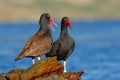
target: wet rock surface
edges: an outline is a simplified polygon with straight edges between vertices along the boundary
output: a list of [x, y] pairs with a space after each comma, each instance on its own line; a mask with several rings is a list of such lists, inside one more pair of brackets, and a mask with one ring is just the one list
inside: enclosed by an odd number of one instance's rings
[[1, 73], [0, 76], [0, 80], [81, 80], [81, 76], [83, 73], [83, 71], [75, 72], [71, 72], [63, 73], [64, 68], [62, 64], [60, 64], [62, 63], [58, 61], [57, 62], [56, 57], [52, 57], [54, 58], [46, 58], [42, 60], [37, 62], [29, 68], [27, 69], [14, 69], [5, 74]]

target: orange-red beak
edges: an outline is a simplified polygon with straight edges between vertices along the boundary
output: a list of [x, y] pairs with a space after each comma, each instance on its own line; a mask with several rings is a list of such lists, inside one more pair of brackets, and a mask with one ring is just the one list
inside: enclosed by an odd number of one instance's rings
[[71, 30], [73, 27], [70, 21], [67, 21], [66, 24]]
[[53, 24], [56, 26], [58, 26], [51, 18], [48, 23], [50, 27], [54, 32], [55, 30], [52, 25]]

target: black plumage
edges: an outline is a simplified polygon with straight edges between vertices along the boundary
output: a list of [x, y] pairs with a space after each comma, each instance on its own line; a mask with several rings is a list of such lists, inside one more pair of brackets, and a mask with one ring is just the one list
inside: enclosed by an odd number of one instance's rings
[[[71, 55], [73, 51], [75, 46], [75, 42], [73, 38], [69, 35], [67, 28], [68, 26], [71, 30], [73, 28], [72, 24], [70, 22], [68, 17], [63, 17], [61, 23], [61, 30], [60, 37], [54, 42], [52, 47], [50, 51], [51, 52], [45, 55], [48, 57], [50, 57], [57, 56], [57, 60], [62, 60], [66, 61], [70, 55]], [[64, 69], [66, 65], [67, 64], [65, 64]], [[66, 72], [66, 70], [63, 71]]]

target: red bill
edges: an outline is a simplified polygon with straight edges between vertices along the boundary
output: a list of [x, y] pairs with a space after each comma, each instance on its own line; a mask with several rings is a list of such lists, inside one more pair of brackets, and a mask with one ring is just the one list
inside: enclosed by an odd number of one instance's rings
[[70, 21], [67, 21], [66, 24], [71, 30], [73, 27]]
[[55, 30], [52, 25], [53, 24], [57, 27], [58, 26], [51, 18], [48, 23], [50, 27], [54, 32]]

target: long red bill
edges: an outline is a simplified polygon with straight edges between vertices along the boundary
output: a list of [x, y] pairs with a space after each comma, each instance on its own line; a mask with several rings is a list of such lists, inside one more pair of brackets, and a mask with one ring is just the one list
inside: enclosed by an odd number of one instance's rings
[[58, 26], [51, 18], [48, 23], [50, 27], [54, 32], [55, 30], [52, 25], [53, 24], [56, 26]]
[[67, 21], [66, 24], [71, 30], [73, 27], [70, 21]]

